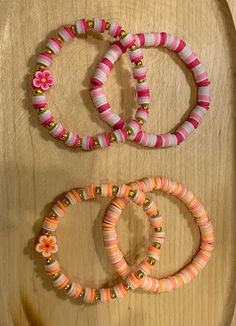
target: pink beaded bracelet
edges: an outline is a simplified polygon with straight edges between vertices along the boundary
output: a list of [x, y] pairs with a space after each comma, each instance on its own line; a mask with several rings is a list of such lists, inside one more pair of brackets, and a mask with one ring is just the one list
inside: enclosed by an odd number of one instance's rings
[[[41, 235], [38, 237], [35, 249], [46, 259], [45, 270], [48, 275], [52, 277], [53, 286], [58, 289], [64, 289], [67, 296], [73, 299], [83, 298], [84, 303], [90, 304], [100, 300], [102, 303], [109, 303], [112, 299], [119, 298], [126, 296], [129, 289], [134, 289], [140, 286], [141, 279], [143, 275], [141, 272], [135, 273], [127, 269], [124, 271], [120, 257], [120, 253], [113, 250], [113, 245], [117, 243], [117, 238], [112, 226], [116, 219], [117, 211], [122, 208], [131, 200], [138, 205], [144, 205], [144, 210], [148, 216], [155, 215], [157, 210], [155, 204], [149, 200], [148, 205], [145, 194], [140, 191], [133, 197], [133, 191], [128, 185], [115, 186], [111, 184], [103, 184], [99, 186], [90, 185], [85, 188], [74, 189], [66, 193], [63, 199], [58, 201], [53, 205], [51, 213], [43, 220]], [[103, 197], [116, 197], [112, 202], [113, 205], [107, 213], [103, 228], [104, 241], [106, 244], [106, 250], [117, 270], [122, 271], [126, 276], [126, 282], [121, 282], [115, 285], [111, 288], [103, 288], [99, 290], [82, 286], [80, 283], [72, 282], [62, 271], [58, 260], [52, 256], [57, 253], [58, 247], [56, 237], [52, 234], [56, 231], [59, 219], [65, 215], [68, 206], [76, 204], [84, 200], [95, 198], [100, 195]], [[160, 253], [159, 249], [148, 249], [149, 259], [149, 264], [152, 264], [154, 254], [159, 257]]]
[[[61, 140], [68, 146], [74, 148], [80, 148], [84, 150], [91, 150], [95, 148], [104, 148], [109, 146], [113, 142], [122, 143], [126, 141], [127, 137], [127, 133], [124, 120], [112, 111], [110, 105], [105, 101], [105, 97], [100, 89], [100, 84], [102, 80], [106, 78], [106, 75], [112, 67], [115, 61], [128, 49], [135, 50], [134, 52], [139, 54], [139, 63], [142, 63], [143, 56], [140, 49], [136, 49], [134, 42], [134, 38], [132, 34], [127, 34], [119, 24], [106, 22], [105, 19], [95, 18], [92, 20], [80, 19], [76, 21], [75, 25], [69, 26], [65, 26], [59, 29], [57, 36], [51, 38], [47, 44], [45, 50], [39, 56], [37, 62], [37, 71], [35, 72], [32, 84], [34, 94], [32, 98], [32, 103], [34, 107], [38, 111], [40, 123], [48, 128], [51, 135], [56, 138]], [[53, 115], [47, 107], [48, 105], [46, 98], [45, 92], [54, 84], [54, 80], [49, 70], [47, 70], [52, 64], [54, 55], [58, 54], [62, 47], [63, 42], [69, 42], [77, 35], [84, 34], [90, 31], [104, 33], [106, 29], [109, 35], [116, 39], [119, 38], [119, 43], [112, 45], [110, 50], [102, 60], [99, 66], [99, 70], [92, 79], [94, 86], [93, 92], [96, 96], [95, 104], [102, 118], [111, 124], [115, 130], [111, 133], [104, 133], [95, 137], [89, 136], [80, 137], [79, 134], [66, 130], [61, 123], [55, 123]], [[136, 78], [136, 69], [134, 66], [134, 78]], [[137, 93], [140, 91], [137, 88]]]
[[[141, 278], [140, 288], [147, 291], [154, 292], [168, 292], [188, 283], [198, 275], [206, 265], [212, 254], [214, 243], [213, 227], [204, 208], [196, 197], [183, 185], [169, 179], [162, 177], [152, 177], [130, 183], [130, 187], [133, 189], [132, 197], [136, 198], [140, 192], [144, 193], [158, 190], [174, 196], [181, 200], [194, 218], [196, 223], [199, 228], [201, 237], [201, 242], [200, 249], [190, 264], [179, 272], [173, 275], [160, 279], [150, 277], [149, 275], [151, 271], [150, 260], [144, 260], [138, 267]], [[162, 220], [158, 213], [156, 217], [151, 217], [151, 224], [155, 231], [152, 235], [153, 246], [150, 247], [149, 256], [154, 262], [159, 259], [159, 250], [161, 247], [163, 237], [162, 232]], [[113, 264], [114, 268], [122, 278], [126, 279], [126, 271], [130, 272], [130, 268], [118, 246], [118, 237], [113, 245], [113, 252], [119, 252], [120, 260]], [[119, 209], [114, 210], [114, 203], [111, 203], [108, 209], [109, 215], [112, 218], [115, 214], [115, 218], [113, 222], [113, 234], [116, 234], [115, 227], [122, 210], [121, 204]], [[111, 240], [106, 236], [104, 239], [105, 250], [107, 253], [107, 248], [106, 241]], [[104, 218], [104, 224], [107, 220], [106, 214]], [[146, 207], [149, 208], [149, 200]], [[123, 202], [123, 207], [125, 207], [125, 202]], [[111, 261], [110, 254], [108, 256]], [[119, 269], [115, 267], [119, 265]]]
[[[210, 92], [208, 75], [202, 64], [187, 44], [177, 36], [173, 36], [164, 32], [160, 33], [155, 32], [153, 33], [143, 33], [134, 35], [135, 41], [135, 50], [130, 52], [129, 55], [131, 62], [135, 62], [139, 65], [134, 69], [134, 78], [139, 80], [137, 87], [137, 96], [138, 102], [141, 106], [136, 112], [135, 118], [131, 120], [131, 122], [127, 124], [128, 135], [128, 139], [147, 147], [164, 148], [178, 145], [183, 141], [197, 128], [206, 112], [208, 111], [210, 103]], [[157, 47], [159, 46], [163, 46], [177, 53], [192, 73], [198, 90], [197, 97], [197, 104], [190, 114], [186, 121], [172, 133], [170, 132], [163, 134], [154, 134], [147, 132], [141, 130], [141, 125], [148, 119], [148, 105], [150, 102], [150, 91], [148, 86], [145, 81], [146, 71], [139, 59], [140, 59], [139, 54], [140, 47]], [[90, 94], [96, 108], [97, 106], [97, 89], [99, 89], [99, 93], [103, 94], [104, 103], [108, 103], [101, 86], [105, 83], [111, 71], [113, 66], [106, 65], [106, 75], [100, 82], [100, 86], [95, 88], [96, 92], [94, 90], [94, 86], [91, 86]], [[120, 46], [118, 41], [116, 44], [111, 47], [105, 55], [104, 58], [109, 54], [112, 58], [115, 52], [115, 48]], [[102, 68], [101, 69], [100, 63], [91, 80], [91, 81], [98, 76]], [[114, 127], [110, 121], [100, 117], [113, 127]], [[113, 63], [115, 63], [123, 53], [121, 50], [120, 54]]]

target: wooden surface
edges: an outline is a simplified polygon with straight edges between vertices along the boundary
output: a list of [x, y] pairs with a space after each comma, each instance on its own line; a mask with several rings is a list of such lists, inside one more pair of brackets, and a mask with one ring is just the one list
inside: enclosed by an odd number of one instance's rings
[[[1, 161], [0, 278], [0, 326], [92, 325], [203, 326], [236, 325], [235, 315], [236, 287], [235, 271], [236, 267], [235, 252], [236, 247], [235, 190], [235, 72], [236, 34], [233, 20], [236, 15], [235, 0], [227, 1], [205, 0], [191, 1], [187, 0], [85, 1], [66, 0], [34, 1], [19, 0], [0, 1], [0, 18], [1, 118], [0, 157]], [[36, 53], [44, 48], [46, 38], [62, 25], [83, 17], [103, 16], [110, 21], [118, 21], [130, 32], [166, 31], [178, 35], [189, 42], [207, 68], [212, 84], [212, 102], [211, 109], [198, 130], [179, 147], [163, 150], [151, 150], [129, 144], [113, 146], [107, 150], [86, 153], [70, 151], [50, 137], [47, 131], [39, 126], [38, 118], [31, 108], [30, 76], [36, 61]], [[48, 212], [50, 205], [60, 194], [73, 187], [109, 181], [116, 183], [125, 182], [148, 175], [165, 175], [185, 184], [197, 195], [209, 212], [214, 225], [217, 242], [213, 258], [200, 277], [187, 286], [169, 294], [157, 295], [142, 293], [130, 293], [126, 299], [116, 300], [108, 305], [86, 306], [71, 302], [53, 289], [49, 279], [45, 276], [40, 257], [34, 253], [34, 237], [38, 234], [43, 217]], [[91, 36], [75, 41], [61, 52], [52, 68], [56, 83], [49, 96], [50, 107], [57, 119], [62, 121], [67, 128], [77, 130], [82, 134], [95, 133], [110, 129], [99, 120], [88, 94], [89, 79], [96, 65], [109, 44], [107, 37]], [[117, 277], [103, 254], [100, 221], [109, 201], [96, 200], [73, 207], [60, 225], [58, 231], [61, 264], [69, 274], [89, 286], [112, 285]], [[194, 104], [196, 93], [191, 75], [177, 57], [164, 50], [148, 49], [145, 53], [145, 63], [148, 68], [153, 101], [150, 120], [144, 130], [163, 132], [172, 128], [183, 120]], [[163, 247], [161, 261], [154, 272], [159, 276], [174, 272], [190, 261], [198, 247], [198, 231], [182, 204], [166, 196], [156, 194], [152, 195], [166, 220], [166, 242]], [[131, 205], [125, 210], [118, 229], [122, 248], [130, 264], [141, 257], [148, 238], [148, 226], [143, 212]], [[124, 56], [117, 64], [105, 88], [113, 108], [127, 119], [135, 110], [134, 89], [128, 59]]]

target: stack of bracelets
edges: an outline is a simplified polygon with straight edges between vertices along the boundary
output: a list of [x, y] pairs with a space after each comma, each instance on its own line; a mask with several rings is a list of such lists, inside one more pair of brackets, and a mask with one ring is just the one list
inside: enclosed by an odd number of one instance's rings
[[[37, 68], [32, 81], [33, 92], [32, 103], [38, 114], [40, 123], [48, 128], [50, 134], [70, 147], [76, 149], [89, 150], [108, 147], [114, 142], [123, 143], [128, 140], [148, 147], [161, 148], [179, 145], [197, 128], [210, 105], [210, 93], [208, 75], [202, 64], [188, 45], [178, 37], [163, 32], [128, 34], [119, 24], [107, 22], [103, 19], [95, 18], [91, 20], [80, 19], [73, 25], [61, 27], [56, 35], [49, 40], [44, 51], [39, 56], [37, 62]], [[63, 289], [67, 296], [73, 299], [79, 298], [88, 304], [99, 301], [108, 303], [114, 299], [126, 296], [129, 290], [138, 288], [151, 292], [168, 292], [178, 288], [194, 279], [206, 265], [212, 254], [214, 243], [213, 227], [204, 208], [195, 195], [182, 184], [163, 177], [149, 177], [141, 180], [122, 185], [102, 184], [97, 186], [91, 185], [84, 188], [76, 188], [66, 193], [63, 198], [54, 204], [51, 211], [44, 219], [40, 235], [36, 242], [36, 251], [42, 254], [45, 259], [45, 271], [51, 277], [54, 288]], [[54, 58], [60, 51], [63, 44], [68, 42], [78, 35], [93, 32], [105, 33], [105, 31], [116, 40], [102, 58], [91, 78], [91, 84], [89, 90], [91, 98], [102, 120], [112, 127], [112, 132], [93, 136], [81, 136], [77, 133], [65, 129], [60, 122], [55, 122], [53, 115], [49, 109], [45, 94], [54, 83], [54, 78], [49, 70]], [[108, 197], [112, 199], [102, 221], [102, 231], [105, 251], [111, 264], [122, 280], [110, 288], [104, 288], [98, 289], [90, 288], [70, 279], [63, 271], [57, 257], [58, 245], [55, 233], [59, 219], [64, 216], [68, 207], [82, 201], [99, 197]], [[142, 126], [148, 119], [151, 100], [150, 89], [146, 80], [147, 71], [142, 61], [143, 57], [141, 47], [152, 47], [162, 46], [177, 53], [191, 71], [197, 87], [197, 98], [196, 105], [185, 122], [174, 131], [163, 134], [154, 134], [142, 131]], [[156, 205], [147, 193], [157, 190], [175, 196], [183, 202], [195, 221], [200, 231], [201, 239], [199, 251], [188, 266], [184, 267], [181, 271], [173, 275], [159, 279], [150, 276], [153, 267], [160, 258], [160, 252], [165, 236], [163, 219]], [[129, 265], [118, 245], [118, 236], [116, 230], [116, 225], [121, 215], [122, 211], [130, 202], [142, 207], [148, 218], [151, 230], [150, 237], [150, 244], [146, 251], [146, 255], [136, 268]], [[128, 51], [130, 61], [133, 65], [133, 77], [136, 81], [136, 87], [137, 109], [134, 117], [127, 121], [114, 112], [106, 98], [103, 87], [110, 74], [115, 62]]]

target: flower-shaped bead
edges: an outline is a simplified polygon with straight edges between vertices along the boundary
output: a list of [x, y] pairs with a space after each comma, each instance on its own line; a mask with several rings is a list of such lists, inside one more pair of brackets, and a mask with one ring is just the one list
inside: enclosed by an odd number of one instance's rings
[[58, 251], [58, 247], [56, 243], [56, 237], [54, 236], [48, 236], [42, 235], [38, 240], [38, 242], [35, 249], [36, 249], [37, 252], [42, 253], [43, 256], [45, 257], [49, 257], [52, 253], [56, 253]]
[[43, 91], [47, 91], [49, 88], [50, 87], [54, 84], [54, 80], [50, 71], [37, 71], [33, 80], [33, 86], [37, 88], [39, 88]]

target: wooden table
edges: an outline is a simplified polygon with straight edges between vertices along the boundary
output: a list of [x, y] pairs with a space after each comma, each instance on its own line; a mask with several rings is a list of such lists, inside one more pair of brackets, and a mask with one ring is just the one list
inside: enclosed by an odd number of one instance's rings
[[[1, 274], [0, 289], [0, 326], [98, 325], [193, 326], [236, 325], [235, 314], [236, 287], [235, 270], [236, 229], [235, 208], [235, 145], [236, 35], [234, 23], [236, 16], [235, 0], [229, 1], [205, 0], [192, 1], [186, 0], [87, 1], [63, 0], [37, 1], [14, 0], [0, 2], [0, 13], [1, 123], [1, 207], [0, 232]], [[37, 115], [31, 107], [31, 75], [34, 69], [38, 52], [44, 49], [45, 39], [54, 34], [61, 24], [72, 23], [76, 18], [102, 16], [111, 21], [118, 21], [130, 32], [166, 31], [180, 36], [190, 44], [207, 67], [212, 85], [212, 102], [211, 109], [198, 130], [181, 145], [176, 148], [153, 150], [130, 144], [112, 146], [107, 150], [98, 150], [87, 153], [70, 151], [61, 143], [55, 141], [44, 128], [39, 126]], [[62, 193], [76, 186], [84, 186], [90, 183], [112, 182], [117, 183], [128, 182], [149, 175], [164, 175], [186, 184], [200, 199], [208, 211], [213, 222], [217, 242], [213, 257], [201, 276], [185, 287], [167, 294], [130, 293], [126, 299], [116, 300], [109, 305], [101, 304], [86, 307], [78, 301], [73, 303], [62, 294], [54, 291], [50, 281], [44, 273], [41, 259], [34, 251], [34, 240], [40, 229], [43, 217], [48, 213], [51, 203]], [[98, 117], [91, 102], [88, 91], [90, 77], [105, 50], [109, 47], [108, 37], [95, 35], [82, 38], [65, 47], [54, 63], [52, 71], [57, 83], [48, 96], [51, 109], [67, 128], [79, 131], [81, 135], [101, 132], [110, 129]], [[97, 199], [72, 208], [61, 222], [57, 232], [60, 248], [60, 260], [65, 272], [89, 286], [113, 285], [118, 277], [109, 264], [103, 251], [100, 225], [103, 214], [109, 201]], [[149, 123], [145, 125], [144, 130], [163, 132], [173, 128], [187, 116], [195, 102], [196, 92], [191, 75], [177, 56], [164, 50], [149, 49], [144, 51], [153, 100]], [[161, 276], [173, 273], [189, 262], [198, 249], [199, 241], [198, 231], [185, 207], [176, 200], [160, 194], [152, 194], [166, 220], [166, 242], [163, 247], [161, 261], [155, 268], [155, 275]], [[123, 214], [118, 229], [122, 249], [131, 264], [141, 257], [148, 240], [148, 224], [142, 210], [130, 205]], [[117, 64], [104, 89], [115, 111], [128, 119], [135, 110], [134, 88], [128, 58], [124, 56]]]

